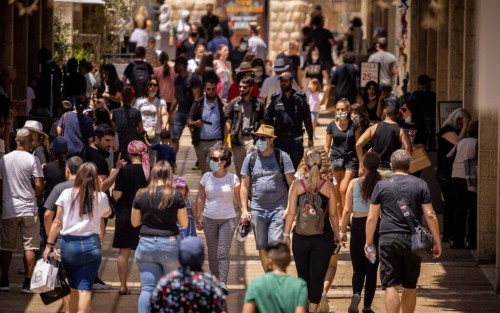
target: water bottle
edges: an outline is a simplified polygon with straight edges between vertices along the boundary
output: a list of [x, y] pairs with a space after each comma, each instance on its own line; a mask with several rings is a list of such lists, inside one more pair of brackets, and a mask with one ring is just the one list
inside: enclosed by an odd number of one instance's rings
[[376, 254], [375, 249], [373, 245], [369, 245], [366, 249], [367, 252], [369, 256], [369, 261], [373, 264], [375, 264], [376, 260]]

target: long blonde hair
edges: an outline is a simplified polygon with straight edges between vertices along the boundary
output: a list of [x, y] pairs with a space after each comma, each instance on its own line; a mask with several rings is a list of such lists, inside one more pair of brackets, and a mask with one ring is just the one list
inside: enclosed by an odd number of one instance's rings
[[314, 151], [306, 155], [305, 160], [305, 164], [308, 170], [309, 174], [307, 179], [308, 186], [310, 191], [314, 191], [318, 188], [320, 184], [322, 179], [320, 170], [322, 166], [322, 160], [321, 155], [318, 151]]

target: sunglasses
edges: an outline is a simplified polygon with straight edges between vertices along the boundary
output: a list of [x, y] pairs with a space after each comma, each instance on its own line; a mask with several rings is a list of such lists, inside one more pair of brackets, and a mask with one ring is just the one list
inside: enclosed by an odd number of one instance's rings
[[216, 88], [205, 88], [205, 91], [209, 92], [213, 92], [216, 91]]
[[399, 110], [403, 113], [407, 112], [408, 111], [407, 108], [402, 108]]
[[215, 162], [219, 162], [223, 160], [225, 160], [221, 157], [213, 157], [213, 155], [210, 159]]
[[266, 141], [267, 140], [271, 138], [269, 137], [259, 136], [255, 136], [255, 139], [258, 140]]
[[158, 87], [158, 84], [148, 84], [148, 88], [157, 87]]

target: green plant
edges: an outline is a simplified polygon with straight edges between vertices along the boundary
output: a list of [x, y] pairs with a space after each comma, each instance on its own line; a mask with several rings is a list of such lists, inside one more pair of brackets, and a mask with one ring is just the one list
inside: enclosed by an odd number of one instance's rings
[[62, 68], [64, 67], [67, 58], [70, 56], [72, 47], [69, 41], [70, 36], [72, 36], [71, 27], [69, 23], [65, 23], [62, 18], [62, 12], [56, 9], [54, 13], [53, 26], [53, 34], [54, 50], [53, 57], [55, 62]]

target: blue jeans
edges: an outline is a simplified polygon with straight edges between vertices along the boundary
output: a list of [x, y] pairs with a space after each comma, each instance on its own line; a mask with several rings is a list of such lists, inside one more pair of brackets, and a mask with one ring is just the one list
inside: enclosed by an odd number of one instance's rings
[[95, 234], [90, 236], [71, 236], [67, 235], [61, 237], [61, 260], [63, 265], [66, 270], [69, 284], [72, 289], [92, 291], [94, 280], [96, 276], [101, 262], [102, 252], [99, 236]]
[[177, 111], [174, 116], [172, 124], [171, 139], [175, 140], [179, 140], [186, 125], [189, 117], [189, 113], [184, 113]]
[[156, 286], [159, 279], [164, 275], [175, 269], [179, 266], [178, 260], [179, 242], [176, 237], [148, 237], [142, 236], [139, 241], [139, 243], [135, 253], [136, 260], [141, 280], [141, 293], [138, 302], [138, 313], [150, 313], [150, 300], [151, 294]]
[[191, 236], [196, 237], [197, 237], [195, 222], [193, 216], [188, 214], [188, 223], [189, 221], [187, 228], [185, 228], [179, 227], [180, 235], [179, 233], [180, 237], [181, 240]]
[[283, 236], [284, 226], [283, 214], [284, 210], [282, 209], [266, 210], [256, 210], [252, 209], [251, 212], [252, 220], [252, 224], [254, 232], [257, 250], [264, 250], [268, 243], [277, 240], [282, 240]]

